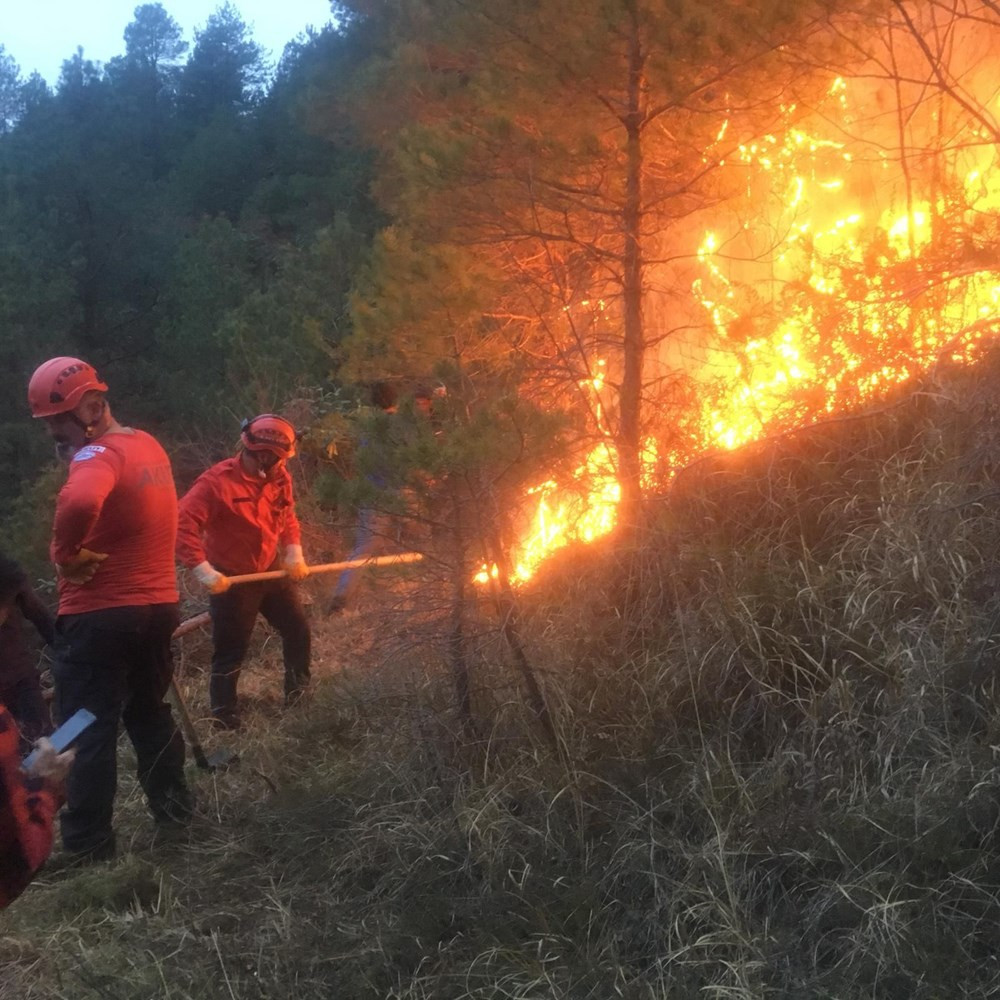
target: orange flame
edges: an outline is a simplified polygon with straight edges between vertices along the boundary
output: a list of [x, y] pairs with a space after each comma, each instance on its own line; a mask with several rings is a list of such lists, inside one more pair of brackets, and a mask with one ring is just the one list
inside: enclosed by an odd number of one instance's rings
[[[911, 197], [905, 210], [887, 208], [876, 215], [859, 199], [852, 205], [847, 192], [862, 189], [865, 173], [871, 171], [840, 143], [791, 127], [782, 135], [769, 135], [761, 142], [740, 148], [740, 160], [757, 178], [770, 174], [770, 195], [779, 202], [777, 217], [766, 220], [767, 228], [783, 234], [769, 254], [772, 282], [809, 291], [794, 298], [772, 327], [740, 343], [740, 290], [723, 265], [718, 234], [707, 232], [696, 253], [702, 272], [691, 286], [715, 333], [710, 365], [717, 385], [706, 397], [694, 451], [737, 447], [782, 426], [804, 422], [870, 400], [942, 359], [966, 363], [976, 357], [976, 344], [996, 328], [1000, 270], [968, 267], [960, 275], [918, 266], [935, 246], [935, 221], [963, 211], [996, 214], [1000, 206], [1000, 178], [985, 179], [981, 163], [966, 171], [963, 206]], [[829, 91], [842, 113], [849, 109], [847, 83], [838, 77]], [[892, 289], [885, 273], [908, 266], [911, 286]], [[994, 152], [980, 141], [964, 154], [992, 161]], [[851, 322], [828, 322], [839, 309]], [[811, 390], [812, 402], [801, 401]]]
[[[863, 405], [941, 360], [967, 364], [976, 358], [982, 341], [1000, 331], [1000, 263], [950, 246], [941, 226], [980, 225], [989, 217], [1000, 230], [1000, 176], [991, 139], [973, 120], [932, 173], [937, 186], [943, 173], [958, 179], [947, 194], [920, 192], [920, 184], [874, 144], [849, 149], [838, 124], [852, 115], [852, 83], [838, 77], [829, 87], [828, 102], [813, 131], [792, 122], [794, 107], [785, 108], [788, 127], [743, 146], [719, 167], [746, 177], [743, 204], [728, 203], [727, 216], [701, 235], [693, 254], [696, 270], [690, 282], [693, 303], [709, 325], [697, 378], [702, 390], [700, 408], [684, 417], [684, 441], [672, 438], [670, 458], [675, 467], [713, 450], [733, 449], [771, 433]], [[534, 489], [535, 515], [514, 556], [515, 580], [527, 580], [548, 554], [574, 540], [593, 541], [613, 529], [619, 497], [614, 448], [602, 442], [582, 462], [568, 487], [547, 481]], [[588, 383], [602, 425], [603, 362]], [[650, 471], [656, 466], [658, 443], [650, 440], [645, 458]], [[716, 135], [719, 144], [730, 128], [726, 120]], [[871, 196], [878, 176], [880, 197]], [[481, 580], [497, 574], [484, 568]]]

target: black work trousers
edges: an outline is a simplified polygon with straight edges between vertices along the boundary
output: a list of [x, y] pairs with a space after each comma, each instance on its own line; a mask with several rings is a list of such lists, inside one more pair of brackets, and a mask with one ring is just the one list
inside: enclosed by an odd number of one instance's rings
[[83, 707], [94, 713], [97, 720], [75, 741], [76, 758], [67, 782], [67, 802], [61, 816], [62, 841], [68, 852], [107, 854], [114, 852], [113, 805], [117, 783], [116, 745], [121, 719], [136, 752], [138, 777], [155, 820], [159, 823], [185, 823], [190, 817], [192, 805], [184, 774], [184, 744], [165, 698], [172, 676], [171, 634], [179, 622], [177, 604], [118, 607], [58, 617], [56, 625], [57, 645], [53, 670], [56, 712], [61, 723]]
[[213, 628], [213, 652], [210, 683], [210, 700], [213, 717], [222, 726], [234, 727], [239, 724], [237, 688], [241, 667], [246, 655], [258, 612], [277, 630], [281, 639], [285, 674], [284, 690], [287, 704], [293, 702], [305, 689], [310, 677], [311, 638], [309, 624], [295, 587], [287, 578], [236, 585], [224, 593], [211, 596], [210, 606]]

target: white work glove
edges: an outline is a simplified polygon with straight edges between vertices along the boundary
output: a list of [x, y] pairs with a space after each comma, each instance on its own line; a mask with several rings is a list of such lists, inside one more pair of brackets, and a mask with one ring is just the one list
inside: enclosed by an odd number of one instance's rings
[[300, 581], [309, 576], [309, 568], [305, 562], [302, 547], [298, 545], [287, 545], [285, 550], [282, 567], [290, 580]]
[[218, 595], [228, 590], [230, 586], [229, 578], [217, 570], [207, 561], [203, 562], [194, 567], [192, 571], [197, 579], [208, 591], [212, 595]]

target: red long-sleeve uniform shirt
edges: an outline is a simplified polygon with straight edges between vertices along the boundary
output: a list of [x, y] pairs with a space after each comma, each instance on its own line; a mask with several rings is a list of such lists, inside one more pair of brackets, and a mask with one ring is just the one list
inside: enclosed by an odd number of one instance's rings
[[0, 860], [0, 909], [4, 908], [22, 892], [51, 851], [53, 836], [53, 819], [61, 802], [41, 779], [27, 776], [20, 768], [18, 731], [15, 722], [5, 707], [0, 703]]
[[204, 472], [181, 499], [179, 505], [177, 557], [189, 569], [207, 560], [212, 566], [229, 574], [242, 574], [267, 570], [273, 565], [280, 546], [301, 544], [301, 529], [296, 515], [291, 477], [283, 467], [270, 481], [247, 474], [238, 456], [219, 462]]
[[108, 554], [91, 581], [76, 585], [63, 578], [59, 582], [59, 614], [72, 614], [113, 607], [177, 602], [175, 552], [177, 500], [169, 459], [155, 438], [141, 430], [126, 429], [103, 434], [97, 441], [79, 450], [70, 464], [69, 476], [58, 497], [50, 553], [55, 564], [65, 563], [82, 548]]

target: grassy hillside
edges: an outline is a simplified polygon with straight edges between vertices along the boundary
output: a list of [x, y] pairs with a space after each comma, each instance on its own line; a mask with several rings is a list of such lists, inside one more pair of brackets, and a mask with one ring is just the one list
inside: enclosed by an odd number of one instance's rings
[[[193, 771], [202, 807], [189, 844], [155, 845], [136, 788], [125, 782], [120, 813], [121, 859], [82, 872], [45, 875], [0, 919], [0, 997], [34, 998], [356, 998], [524, 1000], [531, 998], [987, 998], [1000, 993], [995, 944], [1000, 937], [1000, 705], [997, 692], [1000, 414], [1000, 360], [990, 359], [974, 372], [940, 373], [868, 415], [824, 425], [687, 469], [668, 496], [650, 504], [650, 531], [636, 552], [608, 542], [562, 556], [524, 597], [521, 633], [527, 658], [541, 680], [558, 737], [553, 747], [532, 714], [486, 603], [470, 648], [479, 739], [471, 739], [458, 718], [426, 587], [401, 577], [347, 618], [317, 623], [319, 690], [303, 711], [284, 716], [269, 699], [278, 688], [276, 643], [264, 641], [244, 686], [255, 704], [250, 731], [229, 740], [242, 754], [238, 766], [210, 777]], [[184, 689], [203, 711], [205, 638], [184, 639]]]

